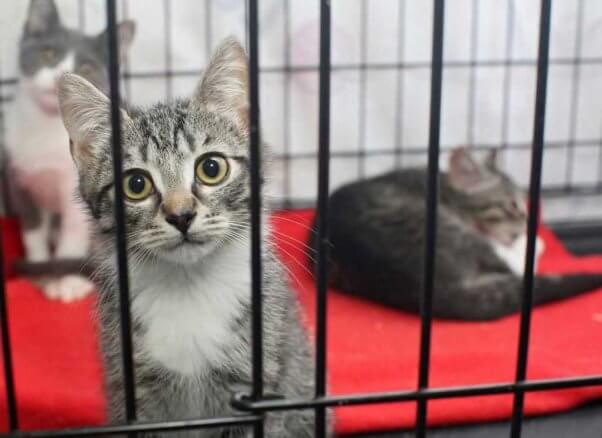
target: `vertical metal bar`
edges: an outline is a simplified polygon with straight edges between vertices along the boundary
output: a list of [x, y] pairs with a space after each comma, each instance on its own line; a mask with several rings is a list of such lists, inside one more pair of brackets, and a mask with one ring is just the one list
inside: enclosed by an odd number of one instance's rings
[[404, 96], [404, 70], [402, 64], [404, 60], [405, 46], [405, 24], [406, 0], [399, 0], [399, 4], [397, 26], [397, 60], [400, 65], [397, 71], [396, 95], [395, 122], [395, 147], [396, 151], [395, 158], [395, 166], [400, 167], [402, 163], [403, 145], [402, 135], [403, 131]]
[[[259, 71], [258, 0], [248, 0], [249, 54], [250, 129], [251, 187], [251, 258], [252, 290], [252, 356], [253, 400], [260, 400], [263, 395], [263, 355], [262, 292], [261, 229], [261, 173], [260, 128]], [[254, 438], [261, 438], [264, 434], [263, 422], [257, 422], [254, 428]]]
[[[316, 282], [317, 294], [316, 361], [315, 392], [316, 398], [326, 395], [327, 335], [327, 267], [329, 256], [328, 201], [329, 187], [330, 135], [330, 84], [331, 62], [331, 0], [320, 0], [320, 59], [319, 82], [319, 158], [317, 228], [318, 237], [317, 272]], [[325, 437], [327, 429], [326, 411], [322, 406], [315, 409], [315, 437], [320, 438]]]
[[[11, 432], [17, 430], [18, 426], [18, 417], [15, 392], [12, 356], [10, 344], [10, 338], [8, 317], [7, 304], [7, 298], [5, 286], [4, 269], [3, 238], [0, 232], [0, 318], [2, 341], [2, 350], [4, 374], [4, 378], [6, 390], [6, 397], [8, 412], [8, 425]], [[0, 113], [0, 118], [3, 116]]]
[[249, 43], [249, 36], [250, 28], [249, 19], [250, 21], [249, 15], [250, 11], [249, 10], [249, 5], [248, 1], [244, 1], [244, 15], [245, 35], [245, 47], [248, 47]]
[[[124, 79], [125, 96], [126, 102], [132, 99], [132, 83], [131, 85], [132, 80], [130, 76], [130, 64], [129, 57], [125, 57], [124, 64], [123, 62], [122, 68]], [[121, 0], [122, 8], [122, 15], [124, 19], [129, 17], [129, 0]]]
[[506, 150], [508, 146], [509, 130], [509, 124], [511, 95], [512, 73], [512, 57], [514, 34], [514, 4], [513, 0], [507, 0], [506, 38], [505, 59], [503, 86], [503, 103], [501, 129], [502, 148]]
[[283, 97], [283, 118], [284, 122], [283, 143], [284, 154], [283, 158], [284, 164], [283, 187], [284, 201], [284, 208], [291, 208], [291, 167], [290, 144], [291, 140], [290, 125], [290, 115], [291, 111], [290, 106], [291, 84], [291, 73], [290, 69], [291, 63], [291, 40], [290, 17], [290, 0], [284, 0], [283, 5], [284, 41], [284, 60], [285, 66], [284, 70]]
[[581, 74], [581, 64], [583, 33], [583, 27], [585, 3], [583, 0], [578, 0], [577, 5], [577, 20], [575, 32], [574, 65], [572, 69], [571, 90], [571, 100], [569, 108], [569, 136], [565, 174], [565, 188], [568, 192], [572, 185], [572, 180], [576, 138], [577, 134], [578, 110], [579, 100], [580, 96], [579, 89]]
[[366, 159], [366, 101], [367, 71], [366, 67], [367, 59], [367, 29], [368, 11], [367, 0], [361, 0], [360, 23], [360, 56], [359, 75], [358, 130], [358, 174], [361, 180], [365, 177]]
[[[437, 213], [439, 190], [439, 159], [442, 81], [443, 59], [444, 13], [444, 0], [434, 0], [431, 75], [430, 118], [429, 133], [428, 168], [428, 193], [426, 201], [426, 236], [423, 279], [423, 287], [420, 304], [421, 316], [421, 329], [418, 389], [424, 389], [428, 387], [429, 380], [432, 310], [432, 298], [434, 286], [435, 261], [437, 238]], [[417, 402], [416, 437], [421, 438], [426, 437], [427, 415], [427, 401], [423, 399]]]
[[469, 75], [468, 96], [467, 127], [466, 136], [468, 145], [474, 145], [474, 125], [476, 101], [476, 75], [478, 51], [478, 18], [479, 10], [478, 6], [479, 0], [473, 0], [471, 11], [472, 15], [471, 20], [471, 28], [470, 69]]
[[[125, 226], [123, 192], [119, 189], [115, 189], [115, 212], [118, 273], [118, 280], [120, 299], [121, 333], [126, 417], [129, 422], [136, 420], [135, 388], [132, 349], [131, 326], [129, 292], [128, 263], [126, 249], [126, 231]], [[114, 181], [118, 182], [123, 180], [122, 163], [121, 136], [119, 74], [119, 51], [117, 33], [116, 0], [106, 0], [108, 31], [109, 67], [112, 138], [112, 152]], [[121, 186], [116, 183], [116, 188]]]
[[597, 181], [597, 185], [598, 189], [602, 187], [602, 122], [600, 125], [600, 134], [598, 148], [598, 169], [597, 174], [598, 176]]
[[[542, 162], [543, 158], [546, 98], [549, 53], [551, 0], [541, 0], [541, 15], [540, 19], [535, 110], [529, 194], [529, 204], [528, 233], [525, 268], [523, 280], [523, 291], [516, 374], [516, 382], [521, 382], [525, 380], [527, 367], [534, 275], [535, 248], [539, 218]], [[521, 437], [524, 399], [524, 391], [517, 389], [515, 393], [511, 429], [511, 438], [517, 438]]]
[[78, 26], [80, 31], [85, 31], [86, 23], [85, 2], [85, 0], [79, 0], [78, 5]]
[[[5, 280], [3, 244], [3, 236], [0, 229], [0, 324], [2, 348], [2, 353], [4, 377], [8, 415], [8, 425], [10, 433], [18, 429], [18, 416], [15, 389], [9, 325], [7, 303], [7, 296], [5, 284]], [[1, 194], [4, 198], [0, 204], [3, 208], [2, 215], [8, 215], [10, 206], [8, 201], [7, 174], [8, 165], [7, 167], [5, 137], [6, 129], [5, 125], [4, 98], [2, 79], [2, 70], [0, 65], [0, 134], [1, 158], [1, 177], [2, 189]]]
[[166, 82], [166, 96], [169, 101], [173, 98], [173, 75], [172, 56], [171, 52], [172, 48], [172, 34], [171, 30], [172, 26], [171, 0], [163, 0], [164, 24], [164, 58]]
[[206, 52], [207, 60], [210, 59], [211, 54], [212, 50], [212, 0], [205, 0], [205, 36]]

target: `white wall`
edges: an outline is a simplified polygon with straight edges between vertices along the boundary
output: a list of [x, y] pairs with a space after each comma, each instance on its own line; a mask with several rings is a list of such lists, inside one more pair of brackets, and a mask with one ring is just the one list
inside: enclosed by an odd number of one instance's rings
[[[402, 148], [424, 150], [428, 136], [428, 124], [432, 5], [424, 0], [333, 0], [333, 64], [339, 66], [405, 63], [407, 69], [335, 69], [332, 74], [332, 149], [335, 153]], [[461, 144], [498, 145], [505, 142], [527, 145], [531, 140], [539, 10], [539, 0], [447, 0], [445, 30], [445, 61], [454, 65], [445, 69], [441, 142], [446, 148]], [[545, 158], [544, 185], [557, 185], [566, 183], [567, 143], [573, 140], [586, 146], [575, 149], [571, 183], [588, 184], [599, 180], [602, 103], [602, 1], [583, 0], [583, 27], [577, 28], [580, 0], [555, 0], [553, 6], [546, 140], [550, 143]], [[260, 33], [261, 68], [278, 68], [289, 64], [307, 69], [287, 75], [281, 72], [263, 72], [261, 78], [263, 137], [277, 153], [303, 154], [310, 157], [317, 152], [317, 77], [319, 21], [317, 0], [261, 0]], [[243, 0], [171, 0], [171, 55], [173, 71], [202, 69], [207, 57], [207, 47], [227, 35], [245, 36]], [[138, 22], [138, 33], [128, 66], [131, 73], [166, 70], [165, 49], [164, 0], [130, 0], [119, 7]], [[0, 7], [0, 64], [3, 77], [15, 75], [16, 44], [27, 4], [26, 0], [2, 0]], [[57, 0], [65, 21], [75, 27], [79, 22], [78, 4], [85, 4], [85, 29], [96, 32], [104, 26], [104, 2], [100, 0]], [[316, 191], [316, 159], [296, 159], [290, 163], [291, 193], [296, 198], [314, 198]], [[132, 79], [128, 98], [139, 105], [149, 103], [166, 96], [166, 79]], [[332, 186], [357, 178], [360, 164], [355, 157], [332, 160]], [[525, 150], [505, 153], [507, 169], [524, 184], [528, 181], [529, 151]], [[395, 164], [394, 153], [370, 156], [363, 162], [368, 175], [387, 169]], [[173, 88], [175, 95], [185, 95], [193, 88], [196, 76], [174, 77]], [[277, 196], [283, 195], [284, 163], [276, 161], [272, 189]], [[426, 162], [424, 153], [402, 156], [403, 165]], [[514, 10], [512, 47], [507, 48], [507, 17]], [[285, 10], [289, 6], [290, 47], [287, 51]], [[507, 139], [503, 127], [505, 101], [509, 107]], [[362, 53], [362, 12], [366, 12], [365, 45]], [[521, 64], [509, 68], [502, 65], [508, 56]], [[471, 61], [490, 63], [475, 69], [465, 65]], [[405, 12], [401, 32], [398, 27], [400, 6]], [[575, 65], [572, 58], [594, 61]], [[398, 101], [403, 110], [397, 119]], [[508, 84], [509, 99], [503, 95]], [[576, 43], [580, 31], [581, 48]]]

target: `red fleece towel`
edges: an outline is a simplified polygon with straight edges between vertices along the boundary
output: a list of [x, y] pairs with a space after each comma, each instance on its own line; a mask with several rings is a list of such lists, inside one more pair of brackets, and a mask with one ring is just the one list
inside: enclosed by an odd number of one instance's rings
[[[10, 319], [20, 420], [23, 428], [32, 429], [102, 424], [104, 420], [100, 362], [92, 313], [92, 299], [68, 305], [47, 301], [27, 280], [11, 279], [8, 284]], [[328, 314], [328, 371], [330, 392], [334, 394], [409, 389], [416, 388], [420, 320], [415, 317], [330, 290]], [[537, 379], [602, 374], [602, 290], [569, 300], [540, 307], [533, 312], [528, 375], [532, 379]], [[430, 377], [432, 387], [439, 387], [512, 381], [515, 370], [519, 317], [515, 315], [495, 322], [473, 323], [434, 321]], [[304, 246], [313, 215], [313, 211], [277, 212], [273, 217], [279, 249], [304, 306], [309, 328], [313, 332], [315, 309], [314, 283], [308, 271]], [[429, 425], [455, 424], [506, 419], [511, 415], [512, 396], [504, 395], [433, 401], [429, 405]], [[415, 403], [399, 403], [336, 409], [336, 428], [339, 433], [394, 429], [414, 425]], [[547, 273], [602, 272], [602, 256], [578, 258], [569, 254], [549, 231], [542, 229], [541, 234], [547, 245], [539, 270]], [[566, 410], [602, 396], [602, 387], [536, 393], [527, 395], [525, 409], [527, 415], [540, 415]], [[5, 247], [13, 258], [20, 250], [15, 228], [4, 223]], [[6, 427], [5, 402], [3, 397], [0, 402], [2, 426]]]

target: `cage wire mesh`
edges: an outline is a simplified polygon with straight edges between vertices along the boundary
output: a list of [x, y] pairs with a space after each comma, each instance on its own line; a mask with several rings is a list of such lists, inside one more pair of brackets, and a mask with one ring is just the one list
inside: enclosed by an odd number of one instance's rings
[[[137, 20], [139, 35], [122, 73], [124, 98], [138, 106], [189, 94], [216, 42], [231, 33], [247, 43], [251, 57], [251, 120], [257, 122], [261, 106], [262, 139], [272, 146], [276, 170], [268, 187], [275, 202], [289, 207], [315, 201], [318, 192], [321, 213], [325, 214], [327, 189], [399, 166], [430, 164], [429, 193], [426, 283], [423, 299], [419, 390], [329, 397], [325, 391], [326, 277], [318, 274], [317, 398], [312, 400], [278, 400], [262, 398], [261, 370], [259, 257], [254, 257], [255, 380], [253, 398], [237, 398], [236, 405], [250, 414], [234, 418], [126, 426], [47, 433], [39, 436], [76, 436], [157, 429], [172, 430], [228, 424], [255, 425], [255, 436], [261, 436], [262, 413], [274, 409], [312, 408], [322, 417], [326, 406], [418, 400], [417, 436], [426, 436], [427, 399], [491, 394], [514, 393], [513, 438], [521, 434], [523, 395], [527, 391], [602, 384], [600, 375], [540, 381], [525, 381], [533, 281], [532, 269], [526, 269], [516, 382], [453, 388], [428, 389], [433, 256], [436, 241], [436, 169], [452, 146], [467, 145], [481, 149], [499, 148], [507, 171], [527, 188], [531, 181], [528, 263], [533, 264], [540, 175], [544, 195], [598, 193], [602, 185], [601, 85], [602, 61], [602, 3], [596, 0], [557, 0], [551, 10], [551, 0], [511, 1], [454, 0], [453, 7], [444, 8], [444, 2], [349, 0], [344, 2], [276, 0], [265, 1], [213, 0], [143, 1], [57, 0], [64, 22], [87, 31], [98, 31], [106, 25], [106, 6], [113, 31], [117, 14]], [[27, 1], [5, 0], [0, 21], [0, 110], [8, 112], [17, 80], [16, 49]], [[0, 301], [5, 361], [9, 360], [4, 298]], [[135, 420], [132, 383], [128, 389], [128, 420]], [[123, 315], [127, 319], [127, 282], [121, 283]], [[327, 244], [322, 245], [319, 265], [325, 267]], [[318, 230], [324, 239], [328, 224], [323, 220]], [[324, 421], [318, 421], [317, 436], [324, 436]], [[18, 427], [13, 405], [11, 411], [11, 428]], [[250, 146], [257, 149], [260, 138], [255, 136]], [[125, 259], [119, 264], [122, 272], [127, 268]], [[113, 87], [117, 78], [113, 63]]]
[[[331, 188], [399, 166], [425, 165], [427, 156], [432, 3], [407, 0], [374, 1], [351, 0], [333, 3], [332, 78]], [[461, 144], [481, 149], [498, 148], [506, 170], [526, 188], [528, 178], [536, 68], [538, 2], [457, 0], [444, 12], [446, 18], [442, 101], [441, 164], [445, 166], [449, 149]], [[317, 194], [317, 137], [319, 4], [289, 0], [260, 1], [260, 73], [263, 140], [272, 147], [274, 162], [269, 189], [276, 205], [309, 205]], [[602, 139], [600, 83], [602, 68], [602, 4], [594, 0], [557, 0], [552, 12], [546, 143], [543, 178], [544, 195], [598, 194], [602, 185]], [[189, 94], [215, 43], [231, 33], [246, 42], [248, 8], [243, 0], [155, 0], [147, 1], [123, 0], [117, 3], [120, 16], [136, 18], [140, 33], [124, 68], [124, 95], [129, 102], [142, 105]], [[3, 19], [1, 99], [10, 100], [16, 80], [16, 43], [28, 2], [9, 0]], [[105, 25], [102, 0], [64, 0], [57, 3], [67, 23], [89, 31], [98, 31]], [[557, 209], [554, 204], [551, 218], [573, 217], [574, 207]]]

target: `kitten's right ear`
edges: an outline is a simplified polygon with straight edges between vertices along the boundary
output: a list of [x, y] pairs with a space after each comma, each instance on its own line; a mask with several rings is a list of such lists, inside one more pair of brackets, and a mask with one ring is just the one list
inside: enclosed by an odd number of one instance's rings
[[248, 85], [248, 67], [246, 54], [243, 48], [235, 38], [228, 38], [219, 45], [210, 61], [205, 73], [194, 93], [191, 104], [198, 109], [217, 113], [228, 118], [233, 121], [243, 135], [247, 135], [249, 129], [248, 110], [249, 106]]
[[[86, 166], [95, 156], [97, 151], [94, 147], [109, 138], [111, 133], [110, 116], [110, 99], [88, 81], [78, 75], [67, 73], [62, 76], [59, 81], [59, 107], [63, 122], [71, 141], [71, 152], [77, 167]], [[131, 119], [122, 109], [122, 118], [126, 123]]]
[[31, 0], [30, 3], [25, 26], [25, 33], [44, 33], [56, 28], [60, 25], [60, 20], [54, 0]]

